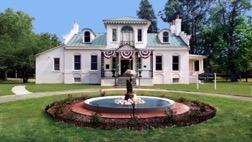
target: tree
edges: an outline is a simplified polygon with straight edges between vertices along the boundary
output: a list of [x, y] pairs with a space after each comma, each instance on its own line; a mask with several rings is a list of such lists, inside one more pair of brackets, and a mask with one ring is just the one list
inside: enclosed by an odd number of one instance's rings
[[200, 31], [203, 30], [208, 21], [208, 12], [212, 5], [213, 0], [168, 0], [166, 4], [165, 5], [164, 10], [159, 12], [161, 19], [165, 22], [173, 23], [171, 22], [178, 16], [182, 18], [182, 30], [186, 32], [184, 33], [191, 34], [190, 47], [190, 53], [201, 54], [205, 54], [204, 51], [204, 47], [202, 47], [202, 36]]
[[223, 71], [230, 75], [231, 81], [238, 81], [239, 75], [240, 77], [240, 72], [244, 72], [244, 70], [248, 70], [250, 68], [249, 65], [251, 51], [251, 31], [248, 27], [244, 16], [245, 12], [251, 8], [251, 6], [248, 0], [242, 0], [244, 1], [236, 0], [231, 1], [218, 1], [217, 6], [213, 11], [211, 15], [212, 25], [213, 31], [215, 31], [215, 35], [216, 39], [214, 42], [214, 48], [212, 49], [215, 57], [213, 60], [221, 67]]
[[20, 43], [24, 42], [21, 40], [31, 33], [32, 29], [32, 22], [33, 18], [26, 14], [20, 11], [16, 12], [15, 12], [11, 9], [7, 9], [2, 13], [0, 13], [0, 51], [1, 49], [0, 56], [0, 67], [1, 71], [0, 73], [1, 79], [6, 79], [6, 75], [8, 70], [13, 66], [13, 62], [15, 61], [13, 57], [13, 53], [15, 49], [19, 48]]
[[32, 31], [32, 24], [33, 18], [23, 12], [19, 11], [16, 12], [11, 9], [7, 9], [2, 13], [0, 13], [0, 51], [1, 49], [0, 56], [0, 69], [1, 79], [5, 79], [7, 74], [8, 70], [15, 70], [19, 73], [22, 78], [24, 83], [28, 82], [28, 78], [34, 74], [35, 66], [35, 55], [38, 53], [60, 44], [60, 42], [56, 35], [51, 34], [47, 33], [37, 34]]
[[151, 24], [148, 30], [148, 33], [156, 33], [158, 29], [157, 26], [157, 19], [155, 15], [154, 11], [151, 4], [150, 4], [148, 0], [141, 0], [139, 7], [139, 10], [137, 12], [138, 17], [142, 19], [146, 19], [152, 22], [151, 23]]

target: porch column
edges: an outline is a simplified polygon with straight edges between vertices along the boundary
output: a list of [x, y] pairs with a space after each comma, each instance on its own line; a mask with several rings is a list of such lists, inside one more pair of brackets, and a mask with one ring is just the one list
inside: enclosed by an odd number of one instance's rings
[[105, 77], [104, 63], [104, 55], [102, 51], [101, 54], [101, 76], [102, 78]]
[[116, 63], [115, 76], [115, 88], [117, 85], [117, 79], [119, 75], [119, 54], [120, 53], [116, 52]]
[[138, 52], [136, 52], [135, 55], [135, 63], [136, 73], [136, 77], [140, 76], [139, 75], [139, 63], [140, 65], [138, 58]]
[[151, 73], [151, 78], [153, 78], [153, 51], [151, 51], [150, 61], [151, 59], [150, 63]]

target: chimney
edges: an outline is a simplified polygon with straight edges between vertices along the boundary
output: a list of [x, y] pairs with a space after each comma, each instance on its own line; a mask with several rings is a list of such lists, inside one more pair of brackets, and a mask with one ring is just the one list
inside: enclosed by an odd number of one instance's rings
[[173, 20], [171, 26], [170, 27], [171, 33], [175, 33], [175, 20]]
[[66, 44], [70, 41], [73, 36], [79, 32], [79, 24], [76, 22], [75, 21], [70, 32], [67, 34], [63, 36], [64, 42], [64, 44]]
[[79, 32], [79, 24], [75, 21], [72, 28], [75, 35], [76, 34]]
[[179, 35], [181, 31], [181, 27], [182, 19], [179, 18], [179, 14], [175, 20], [175, 33], [177, 37]]

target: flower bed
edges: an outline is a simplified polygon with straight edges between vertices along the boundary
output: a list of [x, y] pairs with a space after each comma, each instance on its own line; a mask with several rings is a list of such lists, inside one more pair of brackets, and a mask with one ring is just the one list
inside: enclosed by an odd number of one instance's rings
[[182, 98], [178, 99], [172, 99], [177, 102], [182, 103], [190, 107], [190, 111], [183, 114], [176, 115], [171, 112], [163, 112], [167, 114], [162, 117], [142, 118], [137, 116], [125, 119], [106, 118], [102, 118], [99, 113], [94, 113], [93, 115], [89, 116], [73, 112], [71, 108], [74, 104], [79, 103], [87, 99], [87, 97], [82, 97], [78, 98], [69, 99], [61, 101], [54, 102], [46, 107], [45, 111], [54, 119], [68, 123], [71, 123], [79, 126], [88, 127], [92, 127], [105, 129], [127, 128], [140, 130], [150, 128], [164, 127], [168, 127], [187, 126], [205, 121], [215, 116], [216, 112], [215, 108], [207, 104], [200, 102], [196, 101], [192, 101], [186, 100]]

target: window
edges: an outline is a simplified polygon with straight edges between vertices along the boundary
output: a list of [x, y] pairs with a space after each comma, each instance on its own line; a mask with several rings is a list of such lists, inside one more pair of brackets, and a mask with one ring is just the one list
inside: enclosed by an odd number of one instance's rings
[[112, 41], [117, 41], [117, 30], [116, 29], [112, 29]]
[[79, 55], [75, 55], [74, 58], [74, 70], [80, 70], [81, 68], [81, 56]]
[[91, 55], [91, 70], [97, 70], [97, 55]]
[[55, 71], [59, 71], [60, 69], [60, 58], [54, 58], [54, 69]]
[[91, 40], [90, 36], [90, 32], [89, 31], [85, 31], [87, 32], [84, 32], [84, 42], [90, 42]]
[[169, 33], [167, 32], [163, 32], [163, 42], [165, 42], [165, 43], [169, 42]]
[[156, 56], [156, 70], [162, 70], [162, 56]]
[[142, 29], [138, 29], [138, 41], [141, 42], [142, 40]]
[[106, 70], [110, 69], [110, 65], [108, 64], [106, 64], [105, 67]]
[[179, 56], [173, 56], [172, 63], [173, 63], [172, 66], [173, 71], [178, 71], [179, 69]]
[[113, 57], [112, 60], [112, 69], [116, 69], [116, 57]]
[[194, 62], [194, 71], [199, 71], [199, 60], [198, 60]]
[[81, 82], [81, 78], [79, 77], [75, 77], [74, 80], [74, 82], [78, 82], [77, 83]]
[[173, 78], [173, 83], [179, 83], [179, 78]]

